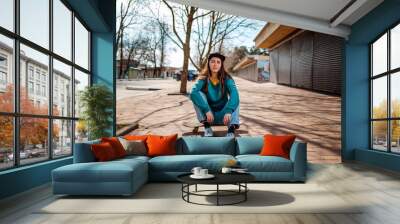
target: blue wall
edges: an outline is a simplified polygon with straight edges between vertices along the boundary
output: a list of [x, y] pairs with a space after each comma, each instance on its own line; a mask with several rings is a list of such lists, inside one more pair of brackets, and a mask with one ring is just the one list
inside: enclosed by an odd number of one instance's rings
[[114, 98], [114, 105], [112, 121], [113, 125], [110, 127], [109, 131], [111, 135], [115, 136], [116, 128], [116, 83], [115, 62], [116, 64], [114, 45], [115, 45], [116, 7], [115, 1], [101, 1], [98, 6], [100, 11], [105, 18], [109, 28], [108, 32], [92, 32], [92, 67], [93, 77], [92, 79], [93, 83], [100, 83], [104, 84], [109, 87], [113, 94]]
[[[115, 71], [114, 67], [115, 61], [114, 45], [115, 35], [115, 21], [116, 1], [92, 0], [83, 1], [81, 0], [66, 0], [79, 15], [89, 27], [92, 32], [92, 36], [91, 40], [92, 46], [92, 53], [91, 51], [92, 63], [91, 67], [93, 75], [92, 78], [93, 83], [103, 83], [110, 87], [115, 97]], [[0, 199], [16, 194], [47, 183], [51, 180], [51, 171], [56, 168], [62, 166], [72, 163], [72, 157], [62, 159], [54, 160], [0, 172]], [[115, 108], [114, 106], [113, 126], [109, 128], [111, 133], [115, 133]]]
[[[386, 30], [394, 24], [400, 21], [400, 0], [386, 0], [351, 27], [351, 34], [345, 46], [345, 72], [343, 93], [342, 136], [342, 156], [344, 160], [357, 160], [390, 169], [398, 169], [399, 165], [393, 164], [393, 160], [400, 157], [391, 154], [392, 159], [384, 159], [388, 156], [381, 156], [382, 153], [369, 150], [369, 136], [370, 132], [369, 117], [369, 43], [371, 42]], [[400, 164], [400, 159], [397, 163]], [[358, 150], [365, 150], [360, 152]]]
[[0, 175], [1, 190], [0, 191], [0, 199], [16, 194], [47, 183], [51, 180], [51, 170], [61, 166], [67, 165], [72, 163], [72, 157], [57, 160], [49, 161], [42, 163], [35, 164], [14, 169], [1, 172]]

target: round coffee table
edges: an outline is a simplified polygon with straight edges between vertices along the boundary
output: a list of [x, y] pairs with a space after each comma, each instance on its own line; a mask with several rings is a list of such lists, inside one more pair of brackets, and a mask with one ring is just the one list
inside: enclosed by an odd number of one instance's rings
[[[190, 196], [216, 197], [216, 204], [217, 206], [238, 204], [247, 200], [247, 193], [249, 190], [246, 184], [255, 180], [255, 178], [253, 175], [246, 173], [230, 173], [226, 174], [218, 173], [213, 174], [215, 177], [211, 179], [194, 179], [190, 177], [191, 173], [179, 175], [177, 178], [182, 184], [181, 190], [182, 192], [182, 199], [187, 202], [190, 203], [202, 205], [216, 205], [214, 204], [207, 204], [197, 203], [190, 200]], [[220, 203], [221, 197], [231, 197], [234, 196], [241, 196], [239, 200], [229, 203]], [[196, 185], [216, 185], [216, 190], [198, 190]], [[234, 185], [238, 186], [238, 190], [228, 190], [220, 189], [220, 185]], [[190, 191], [190, 186], [195, 185], [195, 191]], [[204, 193], [215, 192], [215, 194], [206, 194]]]

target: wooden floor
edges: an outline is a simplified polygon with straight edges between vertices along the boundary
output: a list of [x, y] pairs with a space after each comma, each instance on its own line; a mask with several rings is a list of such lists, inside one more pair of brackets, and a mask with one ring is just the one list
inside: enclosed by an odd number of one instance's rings
[[400, 174], [390, 172], [356, 163], [348, 163], [344, 164], [310, 164], [308, 182], [317, 183], [349, 202], [362, 202], [367, 205], [362, 209], [361, 213], [351, 214], [240, 214], [127, 214], [37, 214], [33, 212], [38, 208], [55, 199], [53, 197], [49, 185], [40, 187], [31, 191], [7, 199], [0, 202], [0, 223], [27, 223], [31, 224], [68, 223], [91, 223], [124, 224], [132, 223], [145, 224], [168, 223], [172, 224], [187, 223], [211, 224], [226, 223], [233, 224], [244, 223], [248, 224], [257, 223], [303, 223], [307, 224], [318, 223], [363, 223], [396, 224], [400, 223]]

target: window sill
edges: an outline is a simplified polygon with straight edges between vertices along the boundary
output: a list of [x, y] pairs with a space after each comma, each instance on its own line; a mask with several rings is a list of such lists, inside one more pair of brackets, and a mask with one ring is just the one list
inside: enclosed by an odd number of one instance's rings
[[65, 161], [73, 158], [73, 156], [66, 156], [68, 157], [63, 157], [58, 159], [54, 159], [41, 162], [40, 162], [33, 164], [25, 165], [20, 167], [12, 168], [6, 170], [0, 171], [0, 176], [2, 175], [11, 174], [9, 173], [19, 172], [25, 170], [31, 169], [37, 167], [43, 166], [44, 165], [48, 165], [54, 163]]
[[367, 149], [356, 148], [358, 149], [355, 149], [355, 160], [376, 166], [384, 168], [390, 170], [398, 172], [400, 172], [400, 166], [397, 164], [400, 164], [400, 154], [392, 153], [382, 151]]

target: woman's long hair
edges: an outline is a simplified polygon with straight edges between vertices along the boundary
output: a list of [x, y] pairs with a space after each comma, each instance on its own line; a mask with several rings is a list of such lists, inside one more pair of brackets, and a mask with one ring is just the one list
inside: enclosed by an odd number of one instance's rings
[[[223, 96], [225, 89], [225, 81], [229, 79], [232, 79], [232, 76], [225, 70], [224, 65], [224, 63], [221, 59], [221, 67], [217, 74], [218, 74], [218, 78], [220, 83], [221, 83], [221, 92]], [[205, 79], [206, 81], [205, 85], [203, 86], [202, 91], [206, 93], [208, 92], [208, 79], [212, 77], [210, 66], [209, 60], [208, 59], [207, 64], [200, 74], [199, 73], [198, 79]]]

